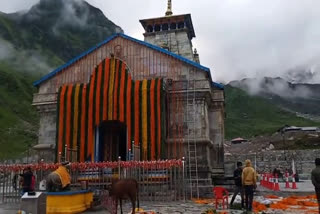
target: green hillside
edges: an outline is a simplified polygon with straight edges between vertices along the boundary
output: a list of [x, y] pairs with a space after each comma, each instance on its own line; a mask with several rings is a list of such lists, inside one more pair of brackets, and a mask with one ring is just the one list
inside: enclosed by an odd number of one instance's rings
[[237, 137], [252, 137], [260, 135], [269, 134], [273, 133], [282, 126], [286, 125], [305, 126], [320, 126], [320, 123], [319, 123], [302, 118], [298, 117], [294, 114], [283, 110], [264, 98], [256, 96], [251, 96], [241, 89], [232, 87], [228, 85], [225, 87], [226, 105], [226, 112], [227, 116], [225, 125], [226, 137], [227, 139], [231, 139]]
[[32, 83], [40, 77], [86, 50], [99, 43], [111, 35], [117, 32], [122, 32], [122, 29], [106, 18], [100, 10], [90, 5], [84, 1], [74, 0], [42, 0], [25, 13], [6, 14], [0, 12], [0, 160], [21, 156], [26, 151], [28, 147], [37, 143], [39, 117], [35, 108], [31, 106], [33, 94], [37, 90], [33, 87]]
[[[121, 28], [106, 18], [100, 10], [83, 1], [77, 0], [42, 0], [25, 13], [5, 14], [0, 12], [0, 142], [0, 160], [18, 157], [30, 146], [37, 143], [39, 117], [35, 108], [31, 106], [33, 94], [37, 91], [32, 85], [33, 81], [91, 47], [99, 43], [109, 36], [117, 32], [122, 32]], [[227, 117], [226, 122], [226, 135], [228, 139], [239, 136], [246, 137], [271, 133], [286, 124], [293, 125], [320, 125], [313, 122], [299, 118], [280, 109], [263, 98], [250, 96], [242, 90], [226, 86], [225, 88]]]
[[26, 151], [28, 146], [35, 143], [37, 139], [38, 123], [38, 116], [35, 110], [31, 105], [33, 92], [35, 91], [31, 83], [39, 77], [18, 71], [13, 69], [11, 66], [4, 62], [0, 62], [0, 149], [1, 159], [13, 157], [17, 154]]
[[273, 104], [280, 107], [293, 112], [297, 112], [315, 120], [320, 116], [320, 92], [320, 84], [294, 83], [289, 82], [284, 79], [280, 77], [264, 77], [259, 79], [257, 78], [247, 78], [240, 80], [236, 80], [229, 83], [229, 85], [238, 88], [242, 89], [247, 92], [252, 93], [259, 96], [269, 100]]
[[101, 10], [90, 5], [87, 2], [79, 0], [41, 0], [38, 4], [34, 5], [27, 13], [20, 13], [8, 14], [0, 13], [0, 37], [5, 40], [10, 42], [17, 49], [37, 51], [40, 55], [48, 57], [49, 61], [58, 64], [71, 59], [91, 47], [99, 43], [111, 35], [117, 32], [122, 32], [122, 29], [105, 17]]

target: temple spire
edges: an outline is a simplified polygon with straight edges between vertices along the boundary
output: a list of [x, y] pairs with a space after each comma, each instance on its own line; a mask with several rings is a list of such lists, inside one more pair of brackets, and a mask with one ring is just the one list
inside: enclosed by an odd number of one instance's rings
[[172, 9], [172, 1], [170, 0], [168, 0], [168, 6], [167, 10], [165, 14], [167, 16], [171, 16], [173, 14]]

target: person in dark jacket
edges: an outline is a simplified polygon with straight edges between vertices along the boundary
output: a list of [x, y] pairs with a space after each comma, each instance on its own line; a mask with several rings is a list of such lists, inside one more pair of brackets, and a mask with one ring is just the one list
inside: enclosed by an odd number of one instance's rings
[[238, 194], [240, 193], [241, 199], [241, 207], [244, 208], [244, 193], [242, 185], [242, 177], [241, 179], [242, 173], [242, 162], [237, 162], [237, 169], [234, 170], [234, 173], [235, 187], [233, 196], [231, 200], [230, 206], [232, 206], [235, 199]]
[[315, 161], [316, 168], [312, 170], [311, 175], [312, 182], [315, 188], [315, 190], [318, 202], [319, 212], [320, 214], [320, 158], [316, 158]]
[[20, 175], [22, 178], [22, 194], [25, 194], [23, 193], [33, 191], [32, 188], [32, 179], [33, 175], [32, 171], [30, 167], [26, 167], [28, 168], [24, 169], [23, 174], [20, 174]]

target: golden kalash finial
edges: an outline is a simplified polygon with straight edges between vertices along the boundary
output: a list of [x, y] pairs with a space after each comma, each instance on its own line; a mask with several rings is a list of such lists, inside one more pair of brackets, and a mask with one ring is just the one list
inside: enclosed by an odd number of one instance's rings
[[171, 16], [173, 14], [172, 9], [172, 1], [170, 0], [168, 0], [168, 6], [167, 10], [165, 14], [167, 16]]

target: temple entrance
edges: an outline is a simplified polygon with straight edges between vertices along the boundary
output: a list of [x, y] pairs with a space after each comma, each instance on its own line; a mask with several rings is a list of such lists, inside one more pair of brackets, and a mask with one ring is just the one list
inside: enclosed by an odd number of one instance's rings
[[127, 128], [125, 124], [118, 121], [103, 121], [96, 130], [96, 150], [95, 161], [118, 161], [118, 157], [120, 156], [122, 161], [125, 161], [127, 157]]

